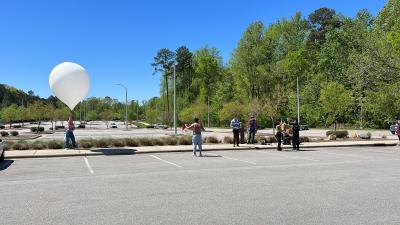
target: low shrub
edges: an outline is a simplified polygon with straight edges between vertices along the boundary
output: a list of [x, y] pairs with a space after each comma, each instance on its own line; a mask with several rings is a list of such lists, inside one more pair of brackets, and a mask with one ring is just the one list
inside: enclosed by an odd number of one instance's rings
[[262, 136], [256, 136], [256, 138], [255, 138], [257, 141], [257, 143], [264, 144], [265, 146], [266, 142], [267, 144], [266, 137]]
[[150, 138], [144, 137], [140, 138], [139, 137], [139, 142], [140, 146], [153, 146], [153, 142]]
[[326, 134], [327, 137], [333, 134], [337, 137], [335, 138], [348, 138], [348, 134], [349, 135], [348, 131], [327, 131]]
[[192, 145], [192, 137], [188, 136], [181, 136], [180, 138], [179, 136], [178, 143], [180, 145]]
[[4, 142], [3, 140], [4, 144], [4, 150], [7, 150], [5, 151], [12, 149], [12, 148], [14, 144], [14, 142], [10, 141], [6, 141]]
[[13, 125], [12, 128], [21, 128], [21, 125]]
[[49, 141], [47, 144], [47, 148], [50, 149], [62, 149], [63, 147], [63, 143], [62, 141], [58, 141], [52, 140], [53, 141]]
[[213, 136], [209, 136], [207, 137], [206, 138], [205, 144], [206, 143], [213, 143], [214, 144], [219, 143], [219, 142], [218, 138], [217, 138]]
[[111, 146], [114, 147], [124, 147], [125, 145], [122, 139], [112, 139], [111, 142]]
[[78, 146], [79, 148], [88, 149], [92, 148], [94, 145], [95, 140], [91, 139], [83, 139], [78, 142]]
[[19, 132], [17, 131], [10, 131], [11, 136], [18, 136], [19, 134]]
[[0, 134], [2, 137], [5, 137], [9, 135], [9, 133], [5, 131], [1, 131]]
[[86, 127], [84, 124], [80, 124], [79, 123], [78, 128], [82, 129]]
[[229, 136], [225, 136], [223, 139], [223, 143], [228, 144], [233, 144], [233, 138]]
[[268, 143], [272, 143], [277, 142], [277, 140], [275, 136], [266, 136], [265, 138], [265, 142]]
[[335, 134], [331, 134], [328, 136], [328, 140], [336, 140], [337, 136]]
[[304, 137], [300, 137], [300, 142], [310, 142], [310, 138], [305, 136]]
[[165, 140], [162, 138], [155, 138], [152, 140], [153, 144], [153, 145], [158, 146], [164, 146], [165, 144]]
[[369, 132], [365, 133], [367, 134], [359, 134], [358, 137], [362, 139], [371, 139], [372, 134]]
[[125, 146], [132, 147], [138, 147], [139, 145], [139, 144], [138, 140], [131, 138], [126, 138], [123, 140], [125, 144]]
[[94, 144], [95, 147], [98, 148], [108, 148], [109, 146], [108, 140], [102, 139], [97, 139]]
[[168, 145], [177, 145], [178, 143], [178, 142], [177, 138], [173, 137], [169, 137], [165, 139], [165, 143]]
[[47, 147], [47, 146], [44, 142], [40, 141], [36, 141], [30, 144], [30, 149], [36, 150], [40, 150], [48, 148]]
[[31, 127], [30, 130], [32, 132], [42, 132], [46, 129], [43, 127], [38, 127], [40, 128], [36, 127]]
[[5, 129], [5, 126], [4, 125], [0, 125], [0, 129]]
[[12, 147], [14, 151], [15, 150], [28, 150], [29, 148], [29, 146], [26, 141], [17, 141], [19, 142], [15, 142]]

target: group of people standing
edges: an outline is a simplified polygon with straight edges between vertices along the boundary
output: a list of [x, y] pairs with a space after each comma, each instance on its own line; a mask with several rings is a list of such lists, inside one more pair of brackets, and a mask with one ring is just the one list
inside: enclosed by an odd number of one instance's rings
[[[299, 134], [300, 130], [300, 126], [297, 120], [296, 120], [291, 129], [292, 129], [292, 144], [294, 152], [299, 150], [300, 142], [300, 138]], [[276, 127], [276, 131], [277, 131], [275, 135], [276, 138], [278, 143], [277, 149], [278, 151], [282, 151], [282, 146], [281, 148], [282, 141], [284, 141], [285, 136], [288, 135], [286, 130], [285, 128], [285, 124], [278, 124]]]

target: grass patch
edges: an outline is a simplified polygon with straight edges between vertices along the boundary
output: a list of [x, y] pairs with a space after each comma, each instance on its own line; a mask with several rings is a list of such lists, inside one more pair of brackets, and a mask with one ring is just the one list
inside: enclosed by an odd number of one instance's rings
[[177, 138], [173, 137], [169, 137], [165, 139], [165, 143], [168, 145], [177, 145], [178, 143], [178, 142]]
[[124, 141], [121, 139], [112, 139], [111, 142], [111, 146], [114, 147], [124, 147], [125, 145]]
[[95, 147], [98, 148], [108, 148], [109, 146], [109, 144], [107, 140], [103, 139], [97, 139], [94, 144]]
[[47, 144], [44, 142], [40, 141], [36, 141], [32, 143], [31, 143], [29, 147], [31, 147], [29, 148], [35, 150], [39, 150], [46, 149], [47, 148]]
[[218, 138], [217, 138], [213, 136], [210, 136], [205, 138], [205, 143], [210, 143], [215, 144], [219, 143], [219, 142]]
[[14, 143], [13, 147], [12, 145], [13, 150], [28, 150], [29, 148], [29, 146], [27, 142], [25, 141], [19, 141], [15, 143]]
[[95, 141], [92, 139], [83, 139], [78, 142], [78, 146], [79, 148], [88, 149], [92, 148], [95, 144]]
[[182, 136], [180, 137], [179, 137], [178, 141], [179, 145], [192, 145], [192, 138], [189, 136]]
[[139, 140], [140, 146], [153, 146], [153, 141], [149, 138], [143, 137], [145, 138], [140, 138]]
[[63, 147], [63, 142], [61, 141], [56, 141], [52, 140], [54, 141], [49, 141], [47, 144], [47, 148], [50, 149], [62, 149]]
[[124, 139], [123, 139], [125, 146], [132, 147], [138, 147], [139, 145], [139, 141], [136, 139], [130, 138], [126, 138]]
[[228, 144], [233, 144], [233, 138], [229, 136], [225, 136], [223, 139], [223, 143]]

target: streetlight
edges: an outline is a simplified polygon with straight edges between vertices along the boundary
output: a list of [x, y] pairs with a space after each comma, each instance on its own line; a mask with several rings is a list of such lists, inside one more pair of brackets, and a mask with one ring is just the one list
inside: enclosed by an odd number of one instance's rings
[[173, 114], [174, 120], [174, 131], [175, 135], [177, 135], [177, 131], [176, 116], [176, 64], [174, 63], [173, 67], [174, 83], [173, 81], [174, 85], [174, 116]]
[[127, 92], [128, 92], [126, 87], [123, 85], [119, 83], [119, 84], [116, 85], [123, 87], [124, 89], [125, 87], [126, 96], [125, 94], [126, 100], [125, 98], [126, 102], [125, 100], [126, 107], [125, 118], [126, 130], [128, 130], [128, 107]]
[[299, 125], [300, 123], [300, 104], [299, 89], [299, 78], [297, 75], [297, 119]]

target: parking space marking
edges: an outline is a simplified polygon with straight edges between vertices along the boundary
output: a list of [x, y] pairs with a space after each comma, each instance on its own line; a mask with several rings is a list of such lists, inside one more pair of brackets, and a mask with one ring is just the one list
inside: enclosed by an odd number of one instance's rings
[[94, 174], [94, 172], [91, 166], [90, 165], [88, 160], [86, 156], [85, 156], [84, 160], [86, 165], [88, 169], [91, 174]]
[[311, 161], [316, 162], [320, 162], [321, 160], [304, 157], [298, 156], [286, 155], [291, 153], [280, 152], [283, 154], [268, 152], [256, 150], [256, 152], [266, 154], [273, 156], [276, 156], [291, 159], [298, 159]]
[[366, 160], [370, 160], [372, 159], [371, 157], [367, 157], [360, 155], [349, 154], [343, 153], [345, 154], [339, 153], [330, 152], [324, 151], [316, 151], [316, 153], [320, 153], [324, 154], [337, 156], [344, 157], [350, 157], [362, 159]]
[[174, 163], [160, 158], [154, 155], [149, 155], [152, 157], [158, 160], [168, 164], [173, 165], [179, 168], [184, 168], [184, 167]]
[[258, 165], [254, 162], [252, 162], [244, 160], [233, 158], [225, 156], [219, 155], [212, 153], [208, 153], [208, 154], [216, 156], [220, 156], [227, 159], [235, 161], [238, 161], [254, 165]]

